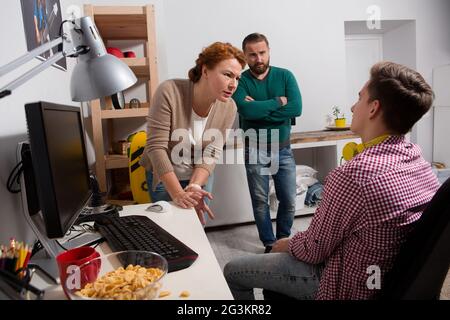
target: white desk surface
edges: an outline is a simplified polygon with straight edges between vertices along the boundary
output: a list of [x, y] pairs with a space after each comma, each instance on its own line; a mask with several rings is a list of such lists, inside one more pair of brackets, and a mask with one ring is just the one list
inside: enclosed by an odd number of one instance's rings
[[[163, 300], [174, 299], [191, 300], [229, 300], [233, 298], [217, 260], [213, 252], [202, 226], [199, 221], [195, 212], [193, 209], [181, 209], [172, 205], [171, 212], [165, 213], [154, 213], [145, 211], [149, 204], [126, 206], [120, 212], [121, 215], [146, 215], [193, 250], [199, 254], [198, 258], [189, 268], [169, 273], [164, 277], [162, 290], [170, 291], [171, 295], [160, 299]], [[46, 289], [45, 299], [66, 299], [61, 287], [54, 285]], [[110, 253], [111, 251], [107, 243], [103, 243], [96, 249], [101, 253]], [[187, 298], [180, 298], [179, 295], [182, 291], [188, 291], [191, 295]]]

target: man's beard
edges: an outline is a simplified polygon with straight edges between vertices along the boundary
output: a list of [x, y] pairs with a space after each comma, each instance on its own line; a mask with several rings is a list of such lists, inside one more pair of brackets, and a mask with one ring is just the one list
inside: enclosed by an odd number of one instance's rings
[[265, 73], [269, 67], [270, 59], [267, 64], [261, 63], [256, 64], [250, 67], [249, 65], [249, 67], [252, 72], [257, 75], [260, 75]]

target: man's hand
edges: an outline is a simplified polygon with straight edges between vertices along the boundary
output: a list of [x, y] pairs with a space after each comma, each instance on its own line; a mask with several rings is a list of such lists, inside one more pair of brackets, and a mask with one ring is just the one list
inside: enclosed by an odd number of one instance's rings
[[245, 101], [249, 102], [254, 101], [256, 101], [250, 96], [246, 96], [245, 99]]
[[283, 107], [284, 106], [288, 103], [288, 101], [287, 97], [282, 96], [280, 97], [279, 97], [281, 101]]
[[289, 250], [288, 246], [289, 244], [289, 238], [284, 238], [275, 242], [275, 243], [272, 248], [271, 253], [278, 252], [288, 252]]

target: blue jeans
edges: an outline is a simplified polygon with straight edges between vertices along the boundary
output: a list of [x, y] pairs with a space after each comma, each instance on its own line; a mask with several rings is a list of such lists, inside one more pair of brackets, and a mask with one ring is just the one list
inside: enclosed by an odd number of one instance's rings
[[234, 298], [238, 300], [254, 300], [253, 288], [260, 288], [273, 291], [298, 299], [314, 299], [319, 286], [320, 278], [323, 266], [305, 263], [296, 259], [287, 253], [272, 253], [268, 254], [253, 254], [236, 258], [226, 264], [224, 270], [224, 274]]
[[[172, 200], [163, 183], [159, 182], [154, 191], [152, 187], [153, 179], [153, 173], [149, 171], [146, 171], [146, 176], [150, 197], [152, 202], [163, 201], [172, 201]], [[215, 176], [212, 174], [208, 179], [207, 184], [203, 188], [205, 191], [212, 192], [213, 181]], [[189, 184], [189, 180], [180, 180], [180, 184], [183, 189]], [[205, 199], [205, 203], [209, 205], [209, 199]]]
[[[285, 238], [290, 236], [292, 226], [295, 213], [296, 181], [296, 166], [291, 147], [287, 146], [274, 153], [270, 162], [270, 152], [250, 148], [246, 148], [245, 152], [247, 180], [251, 197], [254, 216], [260, 239], [265, 246], [273, 245], [277, 239]], [[274, 181], [276, 195], [279, 202], [276, 219], [276, 238], [273, 232], [269, 206], [269, 175], [271, 175]], [[274, 172], [267, 173], [272, 166]]]

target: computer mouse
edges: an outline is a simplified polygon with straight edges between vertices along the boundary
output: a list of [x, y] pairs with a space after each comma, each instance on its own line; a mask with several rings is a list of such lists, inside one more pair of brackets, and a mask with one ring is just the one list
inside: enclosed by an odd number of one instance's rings
[[147, 211], [161, 213], [165, 213], [170, 212], [171, 208], [171, 206], [169, 202], [165, 201], [158, 201], [153, 203], [152, 202], [146, 210]]

